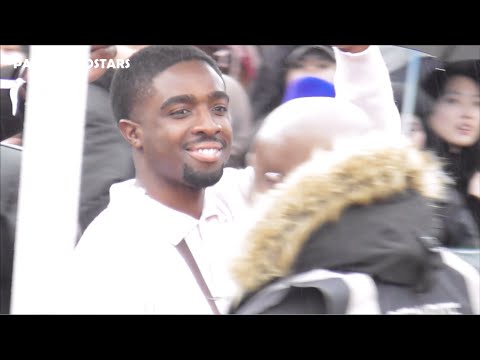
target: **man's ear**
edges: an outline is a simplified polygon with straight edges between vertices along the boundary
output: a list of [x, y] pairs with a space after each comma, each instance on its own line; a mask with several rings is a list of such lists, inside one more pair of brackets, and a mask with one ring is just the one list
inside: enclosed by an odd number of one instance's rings
[[118, 124], [121, 133], [130, 145], [136, 149], [142, 148], [143, 143], [142, 134], [142, 130], [141, 125], [137, 123], [127, 119], [121, 119]]

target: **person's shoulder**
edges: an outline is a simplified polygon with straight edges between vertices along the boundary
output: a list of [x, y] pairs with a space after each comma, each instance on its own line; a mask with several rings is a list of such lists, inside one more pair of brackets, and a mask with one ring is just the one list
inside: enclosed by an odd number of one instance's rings
[[[137, 245], [138, 235], [135, 229], [138, 227], [125, 219], [117, 216], [107, 208], [103, 212], [99, 214], [87, 228], [81, 237], [75, 248], [75, 263], [78, 269], [83, 269], [88, 268], [92, 270], [103, 272], [104, 270], [108, 272], [114, 269], [120, 269], [125, 265], [122, 260], [132, 255]], [[109, 269], [103, 269], [108, 262]]]
[[91, 243], [95, 246], [111, 240], [114, 236], [121, 236], [126, 233], [125, 228], [128, 223], [129, 215], [128, 207], [132, 196], [131, 192], [133, 191], [133, 180], [128, 180], [123, 182], [114, 184], [110, 187], [110, 201], [107, 207], [96, 216], [86, 229], [79, 241], [84, 244], [92, 242]]
[[121, 207], [124, 205], [128, 205], [127, 202], [135, 198], [140, 198], [145, 192], [141, 188], [136, 185], [136, 179], [132, 178], [124, 181], [113, 183], [110, 187], [109, 191], [110, 197], [110, 201], [109, 206], [115, 209]]
[[89, 247], [101, 247], [121, 232], [117, 231], [118, 225], [121, 221], [108, 205], [89, 225], [81, 237], [77, 246], [77, 250], [83, 249]]
[[[89, 225], [83, 234], [79, 241], [79, 245], [91, 247], [109, 247], [114, 246], [119, 247], [124, 245], [128, 247], [132, 241], [138, 241], [137, 237], [140, 232], [152, 222], [153, 213], [157, 214], [156, 209], [157, 204], [147, 196], [142, 188], [136, 185], [136, 179], [130, 179], [125, 181], [113, 184], [110, 188], [110, 201], [108, 205]], [[157, 218], [157, 225], [161, 219]]]

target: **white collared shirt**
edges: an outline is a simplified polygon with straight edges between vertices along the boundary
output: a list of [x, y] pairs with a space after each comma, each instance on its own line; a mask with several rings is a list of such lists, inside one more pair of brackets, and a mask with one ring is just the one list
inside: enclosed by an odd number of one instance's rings
[[220, 311], [226, 313], [230, 297], [235, 294], [236, 288], [229, 275], [230, 260], [239, 254], [237, 239], [231, 235], [233, 222], [244, 213], [246, 193], [254, 175], [251, 168], [240, 170], [227, 168], [218, 184], [206, 189], [204, 207], [201, 218], [197, 219], [167, 207], [150, 197], [132, 180], [112, 185], [110, 192], [110, 204], [89, 226], [78, 243], [72, 263], [72, 281], [65, 312], [70, 313], [115, 314], [212, 314], [209, 305], [188, 266], [175, 247], [181, 240], [185, 239], [207, 283]]

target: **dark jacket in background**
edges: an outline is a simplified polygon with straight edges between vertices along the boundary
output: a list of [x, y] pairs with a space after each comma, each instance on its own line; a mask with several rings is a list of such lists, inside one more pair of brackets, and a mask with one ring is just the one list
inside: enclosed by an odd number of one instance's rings
[[451, 248], [480, 248], [480, 237], [477, 225], [471, 212], [460, 193], [452, 186], [448, 190], [448, 200], [439, 204], [437, 209], [439, 218], [443, 224], [443, 230], [439, 236], [439, 239], [443, 246]]
[[4, 144], [0, 144], [0, 314], [8, 314], [10, 308], [13, 256], [15, 239], [18, 197], [21, 163], [21, 150], [13, 146]]
[[[16, 115], [12, 115], [12, 103], [10, 97], [10, 89], [0, 89], [0, 142], [23, 131], [24, 115], [24, 101], [19, 101]], [[0, 78], [2, 79], [15, 80], [18, 76], [21, 67], [14, 68], [13, 66], [8, 66], [0, 67]]]
[[261, 55], [262, 61], [256, 77], [252, 84], [250, 96], [253, 112], [254, 123], [260, 121], [282, 102], [285, 86], [285, 79], [286, 69], [285, 60], [290, 53], [300, 45], [261, 45], [259, 48]]
[[120, 133], [110, 105], [109, 90], [114, 71], [110, 69], [104, 76], [89, 85], [88, 90], [84, 146], [83, 156], [79, 216], [80, 233], [82, 233], [90, 223], [100, 212], [106, 208], [109, 202], [109, 188], [113, 183], [120, 182], [135, 177], [135, 173], [130, 146]]

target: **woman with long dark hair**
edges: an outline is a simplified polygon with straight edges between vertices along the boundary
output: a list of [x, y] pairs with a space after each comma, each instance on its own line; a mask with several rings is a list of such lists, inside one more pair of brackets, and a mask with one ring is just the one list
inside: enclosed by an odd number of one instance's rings
[[426, 147], [436, 153], [444, 162], [444, 168], [448, 175], [453, 179], [455, 188], [474, 218], [478, 229], [480, 229], [480, 60], [465, 61], [448, 64], [444, 69], [436, 69], [422, 82], [422, 87], [434, 100], [431, 111], [423, 120], [427, 136]]

